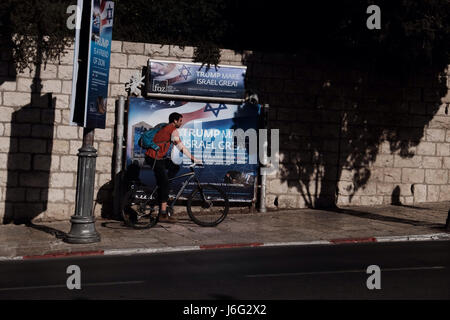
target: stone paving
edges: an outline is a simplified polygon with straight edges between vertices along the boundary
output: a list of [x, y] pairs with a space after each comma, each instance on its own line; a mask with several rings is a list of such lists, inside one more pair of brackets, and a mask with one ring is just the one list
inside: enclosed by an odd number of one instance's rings
[[12, 257], [118, 249], [139, 249], [226, 244], [275, 243], [378, 237], [439, 234], [450, 232], [444, 227], [450, 207], [450, 201], [409, 206], [342, 207], [334, 211], [307, 209], [283, 210], [249, 214], [230, 214], [219, 226], [212, 228], [200, 227], [189, 220], [187, 216], [180, 216], [177, 224], [160, 223], [151, 229], [136, 230], [125, 227], [121, 221], [97, 219], [96, 228], [101, 236], [101, 242], [90, 244], [68, 244], [62, 241], [62, 237], [70, 231], [71, 221], [36, 223], [30, 226], [9, 224], [0, 226], [0, 257]]

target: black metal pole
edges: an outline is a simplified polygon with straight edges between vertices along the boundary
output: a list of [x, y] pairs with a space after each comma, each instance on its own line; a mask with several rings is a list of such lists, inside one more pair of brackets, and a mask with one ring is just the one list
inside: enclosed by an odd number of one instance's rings
[[100, 241], [100, 236], [95, 227], [95, 219], [93, 211], [92, 213], [94, 194], [95, 172], [96, 164], [97, 150], [93, 147], [94, 135], [94, 128], [83, 128], [83, 144], [78, 153], [78, 170], [77, 179], [76, 202], [75, 213], [71, 218], [71, 229], [64, 241], [69, 243], [80, 244], [92, 243]]

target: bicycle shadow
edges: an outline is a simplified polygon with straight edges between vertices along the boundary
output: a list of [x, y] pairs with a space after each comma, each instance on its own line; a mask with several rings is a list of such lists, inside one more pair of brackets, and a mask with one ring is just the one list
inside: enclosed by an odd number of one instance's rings
[[57, 238], [58, 239], [64, 239], [68, 235], [67, 233], [57, 229], [43, 225], [37, 225], [30, 221], [30, 222], [25, 223], [25, 227], [26, 226], [33, 229], [47, 233]]

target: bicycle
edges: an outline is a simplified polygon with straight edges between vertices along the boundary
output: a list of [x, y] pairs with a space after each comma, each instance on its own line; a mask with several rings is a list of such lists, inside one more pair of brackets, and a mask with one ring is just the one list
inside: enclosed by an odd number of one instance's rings
[[[195, 174], [194, 168], [196, 164], [189, 165], [190, 172], [174, 177], [169, 179], [169, 182], [180, 178], [187, 177], [183, 183], [175, 198], [168, 203], [167, 210], [170, 216], [174, 211], [174, 206], [191, 180], [195, 180], [196, 186], [188, 197], [186, 205], [188, 214], [192, 221], [201, 226], [208, 227], [212, 227], [217, 225], [223, 221], [227, 215], [229, 210], [229, 202], [227, 194], [220, 188], [211, 184], [201, 184]], [[126, 225], [138, 229], [144, 229], [152, 227], [157, 224], [159, 220], [158, 199], [157, 193], [158, 185], [152, 190], [146, 185], [138, 181], [132, 181], [130, 185], [129, 189], [123, 198], [121, 208], [122, 216]]]

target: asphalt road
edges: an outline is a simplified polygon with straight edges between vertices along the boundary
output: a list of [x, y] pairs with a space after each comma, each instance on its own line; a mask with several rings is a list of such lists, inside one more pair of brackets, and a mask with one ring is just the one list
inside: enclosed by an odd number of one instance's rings
[[[107, 256], [0, 262], [0, 300], [11, 299], [39, 300], [44, 299], [148, 299], [164, 300], [169, 299], [186, 300], [207, 299], [246, 300], [349, 299], [450, 299], [450, 241], [433, 241], [427, 242], [380, 243], [309, 246], [244, 248], [127, 256]], [[368, 289], [367, 283], [376, 284], [374, 272], [367, 273], [367, 268], [372, 265], [380, 266], [379, 289]], [[67, 282], [73, 285], [77, 283], [77, 274], [81, 288], [68, 289]], [[68, 266], [79, 266], [79, 272], [68, 272]]]

